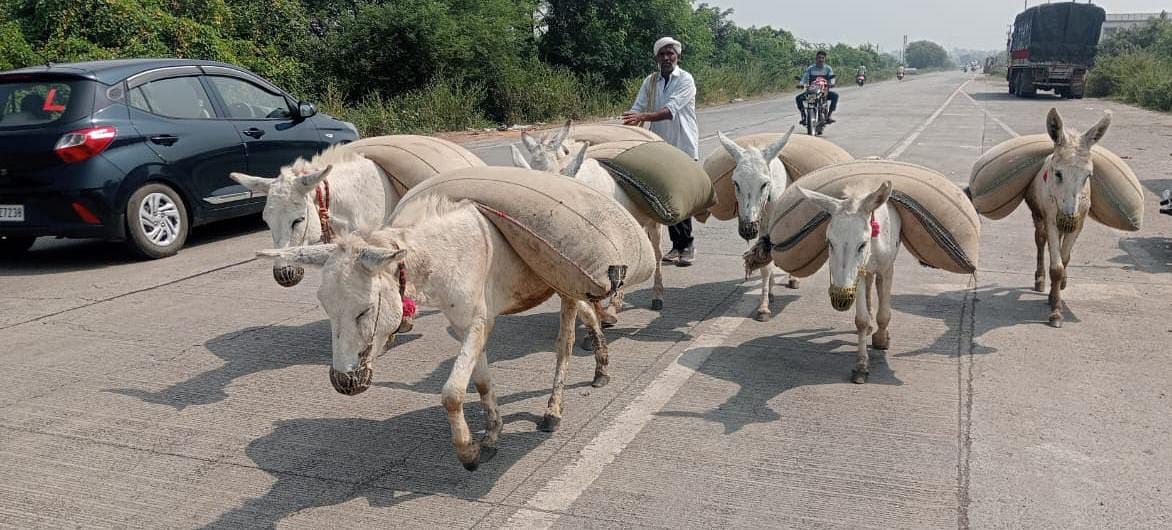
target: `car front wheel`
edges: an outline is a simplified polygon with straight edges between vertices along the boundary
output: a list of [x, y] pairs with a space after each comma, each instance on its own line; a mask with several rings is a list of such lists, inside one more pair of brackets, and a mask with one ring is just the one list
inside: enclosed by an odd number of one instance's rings
[[129, 237], [127, 242], [131, 249], [142, 256], [151, 259], [163, 258], [176, 254], [184, 245], [189, 229], [188, 217], [184, 203], [177, 193], [171, 188], [161, 183], [151, 183], [141, 187], [133, 193], [127, 203], [126, 218]]
[[29, 236], [0, 236], [0, 259], [11, 258], [22, 254], [28, 250], [34, 243], [37, 238]]

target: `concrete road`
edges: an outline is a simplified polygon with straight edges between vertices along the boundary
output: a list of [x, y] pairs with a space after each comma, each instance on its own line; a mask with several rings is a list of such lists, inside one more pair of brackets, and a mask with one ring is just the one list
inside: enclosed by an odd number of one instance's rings
[[[425, 311], [414, 332], [376, 360], [375, 387], [355, 398], [335, 393], [328, 382], [329, 325], [315, 299], [316, 272], [292, 290], [279, 287], [252, 253], [270, 242], [258, 218], [203, 228], [177, 258], [137, 263], [112, 244], [42, 241], [23, 259], [0, 267], [0, 524], [16, 527], [329, 527], [344, 524], [362, 527], [1172, 527], [1171, 303], [1172, 218], [1157, 215], [1157, 192], [1172, 185], [1172, 117], [1098, 100], [1013, 99], [996, 80], [950, 72], [843, 90], [839, 121], [826, 135], [857, 157], [883, 156], [930, 166], [962, 184], [979, 153], [1015, 134], [1040, 133], [1048, 107], [1058, 106], [1070, 126], [1087, 127], [1108, 107], [1116, 116], [1104, 143], [1137, 169], [1149, 191], [1144, 231], [1126, 234], [1091, 224], [1074, 250], [1065, 329], [1049, 329], [1045, 297], [1031, 291], [1034, 258], [1030, 220], [1025, 210], [983, 226], [980, 270], [974, 279], [922, 268], [904, 253], [897, 266], [891, 351], [875, 354], [869, 384], [849, 384], [855, 336], [852, 317], [829, 308], [825, 270], [778, 295], [771, 323], [752, 321], [756, 282], [743, 282], [739, 256], [745, 247], [732, 223], [710, 223], [697, 228], [699, 259], [694, 268], [668, 268], [666, 309], [650, 312], [646, 285], [630, 295], [620, 325], [610, 331], [612, 384], [591, 389], [592, 358], [577, 351], [561, 430], [551, 435], [535, 431], [552, 380], [555, 305], [500, 319], [488, 348], [506, 424], [499, 455], [471, 474], [454, 459], [439, 394], [457, 346], [440, 314]], [[706, 109], [700, 113], [704, 155], [717, 148], [715, 130], [741, 134], [783, 130], [797, 120], [790, 97]], [[507, 163], [507, 151], [496, 139], [469, 145], [491, 163]], [[484, 422], [472, 392], [466, 409], [475, 430]]]

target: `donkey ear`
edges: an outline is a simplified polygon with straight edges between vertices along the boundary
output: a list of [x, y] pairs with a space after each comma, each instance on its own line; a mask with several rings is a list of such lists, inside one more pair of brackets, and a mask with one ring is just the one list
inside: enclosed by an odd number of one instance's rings
[[324, 265], [337, 246], [336, 244], [323, 244], [300, 247], [280, 249], [270, 249], [257, 251], [255, 256], [274, 259], [277, 258], [283, 258], [301, 264], [319, 266]]
[[573, 120], [567, 119], [560, 131], [548, 142], [553, 146], [561, 147], [570, 134]]
[[1112, 112], [1108, 109], [1102, 118], [1092, 127], [1082, 134], [1080, 138], [1080, 147], [1087, 151], [1101, 140], [1109, 127], [1112, 120]]
[[540, 142], [527, 132], [522, 132], [521, 137], [521, 142], [524, 148], [530, 152], [536, 152], [540, 146]]
[[515, 144], [510, 144], [510, 148], [513, 162], [516, 167], [528, 169], [533, 169], [529, 163], [522, 154]]
[[762, 152], [764, 156], [766, 163], [770, 163], [774, 159], [778, 157], [788, 142], [796, 127], [792, 126], [783, 137], [776, 142], [768, 146]]
[[332, 164], [328, 166], [320, 172], [297, 177], [297, 185], [306, 192], [307, 192], [315, 187], [328, 177], [333, 168]]
[[892, 181], [884, 181], [877, 190], [864, 197], [860, 204], [861, 211], [873, 212], [885, 204], [890, 197], [892, 190]]
[[1046, 119], [1046, 131], [1056, 146], [1063, 145], [1066, 141], [1063, 121], [1056, 108], [1051, 107]]
[[273, 183], [277, 179], [273, 178], [266, 178], [253, 176], [241, 173], [234, 172], [229, 175], [231, 179], [244, 186], [250, 191], [254, 193], [267, 193]]
[[743, 158], [745, 150], [729, 138], [722, 132], [718, 131], [718, 138], [723, 147], [733, 158], [736, 163], [739, 164]]
[[845, 201], [843, 200], [834, 198], [816, 191], [808, 190], [800, 186], [795, 186], [802, 195], [813, 202], [826, 213], [833, 214], [837, 212]]
[[371, 273], [376, 273], [403, 259], [407, 253], [407, 249], [390, 249], [368, 246], [359, 251], [358, 256], [358, 262]]
[[589, 146], [589, 142], [581, 142], [581, 147], [578, 152], [568, 164], [561, 169], [561, 174], [568, 177], [574, 178], [580, 170], [586, 158], [586, 154]]

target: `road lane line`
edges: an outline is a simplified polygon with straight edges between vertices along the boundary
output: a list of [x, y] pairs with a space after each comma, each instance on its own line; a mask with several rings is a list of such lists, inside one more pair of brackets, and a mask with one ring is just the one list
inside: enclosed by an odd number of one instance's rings
[[743, 316], [753, 305], [752, 297], [743, 295], [741, 301], [724, 315], [713, 320], [706, 331], [690, 343], [618, 417], [583, 448], [576, 459], [568, 464], [521, 508], [510, 517], [504, 527], [510, 528], [550, 528], [574, 503], [643, 429], [694, 374], [716, 348], [721, 346], [728, 337], [749, 319]]
[[986, 106], [982, 104], [966, 92], [962, 92], [964, 96], [968, 98], [973, 103], [984, 113], [984, 115], [992, 120], [1007, 133], [1012, 137], [1021, 136], [1005, 123], [987, 110]]
[[951, 103], [958, 93], [963, 93], [963, 88], [972, 80], [970, 79], [961, 84], [931, 116], [920, 125], [901, 143], [884, 158], [890, 160], [894, 160], [903, 154], [912, 144], [943, 112]]

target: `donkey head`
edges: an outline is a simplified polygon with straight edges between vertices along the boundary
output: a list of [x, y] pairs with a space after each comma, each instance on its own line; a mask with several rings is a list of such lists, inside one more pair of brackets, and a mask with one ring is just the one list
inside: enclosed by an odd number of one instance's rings
[[[323, 169], [308, 173], [295, 174], [290, 167], [282, 168], [281, 175], [275, 178], [256, 177], [240, 173], [231, 173], [230, 177], [254, 193], [267, 194], [263, 217], [272, 235], [274, 247], [281, 249], [318, 242], [321, 237], [321, 226], [316, 210], [308, 194], [332, 172], [333, 166], [328, 166]], [[273, 274], [276, 281], [282, 286], [291, 287], [299, 283], [304, 276], [304, 269], [282, 257], [274, 259]]]
[[783, 186], [788, 177], [783, 173], [780, 183], [773, 178], [770, 167], [770, 162], [776, 159], [789, 140], [794, 129], [792, 126], [787, 133], [777, 141], [763, 149], [752, 147], [742, 147], [720, 132], [718, 136], [722, 145], [733, 158], [736, 164], [732, 174], [735, 195], [738, 207], [738, 232], [747, 242], [757, 237], [763, 212], [766, 204], [774, 194], [784, 191], [773, 187]]
[[1052, 108], [1047, 116], [1046, 125], [1047, 132], [1054, 143], [1054, 152], [1047, 158], [1040, 175], [1043, 194], [1042, 200], [1047, 201], [1055, 206], [1057, 210], [1056, 221], [1058, 229], [1064, 233], [1072, 232], [1078, 224], [1081, 201], [1087, 200], [1089, 180], [1093, 173], [1092, 148], [1105, 134], [1111, 122], [1111, 114], [1109, 110], [1094, 126], [1081, 134], [1064, 128], [1062, 119], [1056, 109]]
[[564, 159], [570, 155], [570, 148], [564, 144], [571, 131], [571, 121], [567, 120], [561, 129], [551, 137], [544, 135], [539, 138], [535, 138], [526, 132], [521, 135], [521, 143], [528, 155], [527, 167], [542, 171], [557, 171], [561, 166]]
[[521, 168], [539, 170], [551, 173], [557, 173], [567, 177], [573, 178], [577, 176], [586, 160], [586, 156], [589, 145], [587, 142], [582, 142], [576, 154], [571, 158], [567, 158], [543, 169], [539, 169], [529, 163], [515, 145], [510, 146], [514, 165]]
[[373, 375], [373, 359], [391, 336], [397, 332], [404, 321], [403, 303], [399, 288], [397, 268], [407, 254], [407, 250], [371, 246], [357, 235], [347, 234], [338, 239], [338, 243], [259, 251], [258, 256], [283, 259], [290, 263], [322, 267], [322, 282], [317, 294], [318, 300], [330, 319], [332, 343], [331, 383], [338, 392], [348, 395], [359, 394], [369, 388]]
[[836, 310], [845, 311], [851, 307], [855, 298], [859, 273], [866, 265], [870, 258], [872, 235], [871, 215], [888, 201], [892, 190], [891, 181], [885, 181], [870, 193], [862, 193], [857, 190], [848, 190], [845, 199], [839, 199], [817, 192], [799, 187], [801, 194], [831, 216], [827, 230], [831, 283], [829, 291], [832, 305]]

